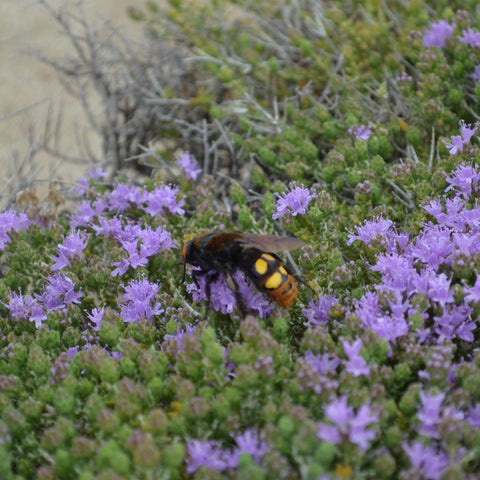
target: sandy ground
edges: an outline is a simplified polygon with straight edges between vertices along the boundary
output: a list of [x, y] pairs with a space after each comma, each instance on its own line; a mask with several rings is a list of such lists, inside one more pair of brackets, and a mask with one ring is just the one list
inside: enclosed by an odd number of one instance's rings
[[[68, 56], [73, 49], [58, 25], [38, 0], [0, 0], [0, 192], [5, 189], [7, 179], [12, 177], [12, 171], [16, 170], [28, 153], [31, 143], [31, 131], [34, 138], [40, 139], [43, 132], [49, 108], [56, 112], [63, 105], [64, 112], [60, 136], [62, 149], [76, 156], [85, 156], [78, 144], [78, 133], [86, 134], [89, 138], [89, 143], [96, 154], [100, 153], [99, 137], [88, 129], [88, 123], [79, 103], [65, 91], [52, 68], [22, 52], [26, 50], [41, 50], [45, 55], [56, 58]], [[84, 8], [88, 19], [101, 21], [106, 19], [126, 32], [131, 39], [141, 37], [141, 25], [130, 21], [127, 16], [127, 7], [132, 6], [144, 7], [144, 0], [83, 0]], [[37, 178], [58, 178], [66, 180], [77, 180], [89, 164], [71, 164], [43, 153], [36, 157], [39, 169], [36, 174]], [[75, 8], [75, 0], [46, 0], [56, 8]]]

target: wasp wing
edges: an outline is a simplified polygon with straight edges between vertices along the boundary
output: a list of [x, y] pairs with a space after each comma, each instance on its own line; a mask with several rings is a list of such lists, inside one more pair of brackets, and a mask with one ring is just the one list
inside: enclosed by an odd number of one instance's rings
[[299, 239], [292, 237], [288, 237], [272, 235], [260, 235], [243, 233], [236, 241], [246, 246], [250, 246], [266, 252], [273, 252], [293, 250], [302, 246], [304, 242]]

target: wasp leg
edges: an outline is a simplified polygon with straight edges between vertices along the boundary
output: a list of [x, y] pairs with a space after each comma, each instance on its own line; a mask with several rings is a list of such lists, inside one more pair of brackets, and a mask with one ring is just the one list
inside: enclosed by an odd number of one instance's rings
[[226, 277], [227, 283], [228, 285], [234, 293], [238, 309], [239, 309], [244, 317], [247, 313], [247, 307], [243, 298], [239, 290], [238, 282], [235, 279], [232, 274], [227, 274]]
[[202, 276], [205, 280], [205, 285], [204, 290], [207, 301], [207, 303], [203, 317], [203, 320], [205, 320], [210, 310], [211, 304], [211, 283], [218, 279], [220, 273], [216, 272], [210, 273], [205, 273], [201, 271], [192, 271], [192, 279], [200, 291], [201, 290], [200, 279]]
[[[201, 277], [205, 279], [204, 291], [207, 303], [203, 317], [204, 321], [207, 317], [211, 307], [211, 284], [219, 278], [219, 272], [207, 273], [198, 270], [191, 273], [192, 279], [200, 292], [202, 288], [200, 282]], [[245, 316], [248, 310], [244, 300], [239, 290], [238, 284], [231, 274], [225, 274], [227, 284], [231, 289], [234, 292], [237, 305], [243, 316]]]

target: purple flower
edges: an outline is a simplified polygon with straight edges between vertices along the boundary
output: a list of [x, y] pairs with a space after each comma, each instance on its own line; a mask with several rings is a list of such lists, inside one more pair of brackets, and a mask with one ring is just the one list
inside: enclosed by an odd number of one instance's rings
[[10, 232], [17, 232], [20, 230], [27, 230], [30, 224], [30, 221], [25, 213], [18, 214], [15, 210], [9, 209], [0, 214], [0, 251], [2, 251], [10, 241]]
[[360, 354], [363, 344], [362, 339], [358, 339], [351, 343], [347, 342], [346, 340], [342, 341], [344, 351], [348, 358], [348, 360], [345, 365], [346, 371], [350, 373], [355, 377], [362, 375], [370, 375], [370, 369], [364, 359]]
[[361, 451], [367, 451], [371, 442], [375, 437], [377, 433], [373, 430], [367, 430], [373, 423], [378, 422], [379, 418], [377, 414], [373, 414], [368, 405], [361, 406], [355, 414], [353, 407], [348, 406], [347, 396], [341, 396], [325, 407], [325, 415], [332, 424], [325, 423], [321, 422], [316, 435], [321, 439], [334, 444], [339, 444], [344, 440], [348, 440], [358, 446]]
[[455, 256], [460, 256], [471, 258], [479, 253], [480, 253], [480, 236], [477, 232], [476, 234], [470, 233], [453, 233], [452, 238], [452, 243], [455, 249]]
[[424, 209], [431, 215], [435, 218], [436, 218], [439, 223], [443, 223], [446, 216], [446, 215], [443, 211], [441, 202], [437, 200], [431, 200], [428, 204], [423, 206]]
[[[457, 194], [453, 199], [446, 198], [445, 203], [446, 211], [446, 215], [444, 220], [444, 224], [454, 230], [462, 232], [465, 231], [475, 231], [478, 224], [480, 210], [477, 208], [467, 210], [464, 203]], [[471, 229], [468, 227], [474, 227]]]
[[[140, 225], [127, 225], [124, 229], [117, 232], [121, 245], [129, 256], [118, 262], [113, 262], [113, 266], [117, 267], [111, 273], [112, 277], [125, 274], [130, 267], [134, 269], [144, 266], [148, 263], [148, 257], [152, 256], [168, 248], [176, 248], [169, 232], [161, 226], [154, 230], [148, 226], [143, 230]], [[138, 243], [141, 242], [139, 248]]]
[[85, 195], [89, 188], [89, 183], [87, 179], [87, 178], [82, 177], [77, 180], [77, 182], [78, 186], [74, 188], [75, 193], [79, 195]]
[[72, 228], [85, 227], [90, 226], [93, 221], [95, 217], [99, 216], [107, 209], [107, 205], [106, 201], [102, 198], [97, 198], [93, 203], [87, 200], [82, 201], [77, 207], [77, 213], [73, 215], [70, 221], [70, 225]]
[[452, 26], [446, 20], [441, 20], [432, 23], [430, 29], [426, 31], [423, 37], [423, 45], [426, 47], [435, 47], [444, 48], [448, 39], [452, 36], [453, 31], [455, 28], [455, 22]]
[[118, 361], [119, 361], [124, 357], [124, 353], [120, 351], [111, 351], [111, 357]]
[[311, 193], [309, 189], [303, 186], [297, 187], [295, 182], [290, 183], [290, 192], [281, 194], [276, 194], [277, 198], [276, 212], [272, 214], [272, 219], [276, 220], [286, 215], [291, 215], [295, 216], [300, 215], [305, 215], [309, 204], [313, 199], [317, 197], [317, 193]]
[[431, 438], [439, 438], [436, 428], [440, 421], [441, 407], [446, 394], [442, 393], [435, 395], [429, 395], [423, 392], [420, 392], [420, 398], [422, 407], [417, 416], [421, 423], [420, 429], [419, 430], [421, 434]]
[[437, 225], [431, 225], [424, 229], [424, 231], [419, 234], [414, 245], [410, 250], [410, 254], [413, 258], [417, 259], [430, 266], [433, 270], [437, 270], [439, 266], [443, 264], [448, 256], [454, 251], [454, 246], [452, 243], [450, 230]]
[[198, 164], [187, 150], [180, 155], [176, 156], [176, 163], [178, 167], [186, 173], [187, 178], [193, 180], [193, 181], [197, 180], [198, 176], [202, 171], [202, 168], [197, 168]]
[[366, 329], [371, 329], [375, 331], [379, 337], [386, 339], [388, 342], [392, 342], [407, 333], [409, 328], [404, 316], [406, 306], [399, 301], [398, 292], [396, 293], [397, 297], [397, 303], [391, 303], [392, 314], [384, 313], [380, 308], [378, 301], [378, 295], [373, 292], [367, 292], [356, 304], [354, 312], [359, 318]]
[[16, 294], [15, 292], [9, 293], [9, 304], [4, 304], [9, 311], [11, 318], [16, 321], [25, 320], [35, 323], [35, 327], [38, 328], [42, 325], [43, 321], [47, 319], [47, 315], [41, 303], [35, 298], [29, 295]]
[[461, 135], [465, 146], [469, 144], [471, 139], [476, 132], [478, 125], [475, 124], [473, 127], [469, 124], [466, 124], [464, 120], [462, 119], [461, 121], [460, 119]]
[[480, 82], [480, 64], [479, 64], [475, 66], [475, 68], [474, 73], [470, 74], [469, 77], [473, 78], [475, 81]]
[[366, 451], [368, 448], [371, 442], [376, 436], [376, 432], [372, 429], [368, 430], [366, 429], [373, 423], [378, 422], [379, 416], [376, 414], [371, 413], [369, 405], [362, 405], [350, 422], [350, 429], [349, 440], [360, 448], [361, 451]]
[[359, 240], [363, 242], [367, 246], [371, 244], [373, 240], [385, 238], [391, 233], [391, 229], [393, 226], [393, 221], [379, 217], [376, 217], [370, 220], [366, 220], [362, 225], [355, 226], [356, 234], [349, 232], [347, 245], [351, 245], [354, 241]]
[[450, 290], [451, 279], [449, 279], [444, 273], [438, 274], [430, 268], [426, 268], [418, 275], [413, 278], [412, 286], [414, 291], [425, 294], [432, 302], [437, 302], [440, 306], [445, 307], [445, 305], [453, 302], [453, 294]]
[[55, 310], [66, 307], [70, 303], [79, 303], [79, 298], [83, 295], [81, 291], [75, 292], [75, 284], [68, 276], [61, 274], [56, 274], [47, 278], [48, 283], [43, 294], [41, 295], [37, 295], [37, 299], [42, 302], [47, 310]]
[[97, 236], [102, 235], [108, 237], [112, 237], [118, 240], [122, 238], [123, 232], [123, 228], [122, 221], [117, 217], [111, 218], [113, 219], [108, 219], [103, 216], [99, 218], [99, 223], [91, 225]]
[[89, 169], [88, 170], [88, 175], [92, 180], [96, 180], [107, 177], [108, 173], [104, 171], [102, 167], [100, 166], [94, 165], [90, 165]]
[[234, 438], [237, 444], [237, 448], [236, 453], [239, 454], [246, 453], [251, 455], [254, 460], [258, 465], [267, 448], [267, 444], [263, 441], [260, 440], [259, 435], [255, 431], [251, 430], [247, 430], [241, 434], [234, 435]]
[[409, 459], [412, 466], [412, 479], [419, 475], [428, 480], [440, 480], [449, 463], [448, 455], [442, 450], [437, 450], [433, 447], [425, 447], [422, 443], [417, 441], [412, 444], [411, 446], [406, 443], [403, 444], [403, 448]]
[[[465, 220], [466, 220], [470, 211], [466, 210], [465, 203], [457, 194], [454, 198], [448, 198], [444, 195], [445, 202], [445, 206], [446, 214], [442, 221], [438, 224], [451, 228], [452, 230], [463, 231], [468, 225]], [[429, 223], [426, 228], [432, 227], [430, 223]]]
[[306, 325], [315, 326], [320, 324], [324, 324], [328, 322], [328, 318], [329, 311], [331, 306], [338, 303], [338, 300], [334, 296], [328, 295], [319, 295], [315, 302], [310, 298], [308, 308], [302, 309], [302, 313], [307, 319]]
[[466, 164], [462, 164], [455, 170], [446, 177], [446, 181], [450, 184], [446, 189], [445, 192], [454, 191], [457, 195], [461, 195], [466, 200], [470, 199], [473, 192], [477, 192], [480, 181], [480, 172], [477, 165]]
[[455, 136], [451, 136], [451, 143], [446, 143], [448, 142], [444, 140], [445, 147], [449, 150], [450, 155], [454, 155], [459, 152], [463, 151], [463, 141], [461, 136], [457, 135]]
[[334, 424], [320, 423], [317, 432], [317, 437], [323, 440], [332, 444], [337, 444], [341, 443], [342, 439], [342, 434], [337, 425]]
[[368, 126], [360, 125], [349, 128], [348, 133], [354, 136], [358, 141], [358, 139], [366, 141], [368, 140], [371, 134], [371, 130]]
[[212, 470], [219, 471], [225, 470], [231, 466], [237, 466], [232, 464], [227, 459], [225, 453], [221, 448], [217, 442], [211, 441], [192, 440], [187, 442], [187, 451], [188, 455], [186, 463], [186, 470], [188, 474], [192, 474], [201, 467], [206, 467]]
[[477, 277], [475, 283], [473, 287], [464, 287], [464, 291], [467, 295], [465, 296], [464, 300], [467, 304], [472, 302], [476, 303], [480, 302], [480, 275], [477, 275]]
[[159, 290], [159, 286], [145, 279], [136, 281], [132, 280], [125, 288], [124, 298], [125, 302], [121, 307], [120, 315], [125, 322], [138, 322], [143, 319], [151, 320], [153, 316], [161, 314], [164, 310], [160, 308], [159, 302], [155, 302], [155, 296]]
[[79, 351], [79, 346], [73, 346], [75, 347], [70, 347], [67, 351], [67, 355], [69, 359], [72, 359]]
[[176, 248], [169, 232], [162, 226], [157, 227], [155, 230], [148, 226], [141, 230], [140, 236], [141, 244], [141, 255], [148, 257], [155, 255], [167, 249], [171, 249]]
[[95, 218], [96, 212], [92, 205], [92, 203], [88, 200], [84, 200], [77, 205], [76, 214], [72, 216], [70, 221], [70, 225], [73, 229], [81, 226], [84, 227], [88, 226], [91, 221]]
[[441, 316], [435, 316], [434, 319], [435, 324], [434, 331], [439, 335], [439, 342], [442, 342], [446, 339], [453, 339], [457, 337], [466, 342], [474, 342], [474, 337], [473, 332], [476, 328], [476, 324], [471, 318], [472, 309], [468, 306], [464, 305], [457, 306], [452, 304], [449, 308], [445, 309]]
[[413, 265], [412, 259], [404, 255], [399, 255], [395, 253], [390, 254], [383, 254], [378, 257], [376, 265], [371, 267], [371, 270], [379, 272], [382, 276], [383, 285], [380, 288], [384, 290], [396, 291], [400, 293], [404, 292], [408, 289], [416, 275], [416, 271]]
[[451, 156], [457, 153], [462, 152], [464, 148], [468, 146], [472, 137], [475, 133], [477, 129], [477, 125], [471, 126], [470, 124], [466, 124], [464, 120], [460, 120], [461, 132], [461, 136], [451, 136], [451, 143], [447, 143], [444, 139], [445, 146], [449, 151]]
[[131, 207], [139, 207], [147, 200], [148, 194], [145, 190], [140, 190], [137, 186], [120, 183], [117, 184], [108, 197], [108, 203], [110, 211], [115, 211], [122, 212]]
[[[476, 206], [470, 209], [463, 209], [460, 216], [452, 220], [453, 227], [465, 233], [469, 233], [477, 236], [480, 232], [479, 226], [480, 222], [480, 206], [476, 205]], [[448, 208], [448, 201], [447, 206]]]
[[183, 215], [185, 213], [183, 209], [184, 203], [183, 199], [178, 202], [177, 203], [176, 196], [180, 188], [176, 186], [164, 186], [160, 188], [156, 188], [153, 192], [149, 192], [146, 199], [147, 203], [147, 207], [144, 207], [145, 212], [149, 213], [151, 216], [155, 216], [159, 214], [163, 214], [167, 211], [173, 214]]
[[210, 287], [211, 298], [210, 299], [213, 308], [217, 311], [219, 311], [224, 314], [232, 313], [236, 305], [236, 297], [234, 292], [228, 285], [224, 275], [220, 275], [217, 281], [213, 283]]
[[116, 267], [111, 273], [111, 277], [121, 276], [125, 274], [131, 266], [134, 270], [147, 264], [147, 258], [143, 256], [141, 257], [137, 249], [137, 240], [134, 241], [122, 241], [121, 244], [124, 249], [127, 253], [128, 257], [122, 259], [118, 262], [113, 262], [112, 265]]
[[366, 322], [363, 322], [365, 328], [370, 328], [376, 332], [379, 337], [383, 338], [389, 342], [392, 342], [408, 333], [409, 328], [407, 322], [403, 316], [380, 315], [378, 317], [370, 319]]
[[16, 321], [28, 318], [25, 307], [25, 300], [23, 294], [18, 294], [14, 292], [9, 292], [9, 303], [3, 305], [9, 310], [11, 318]]
[[52, 257], [55, 262], [51, 267], [51, 271], [58, 271], [71, 265], [70, 260], [74, 257], [80, 255], [86, 247], [88, 242], [88, 236], [80, 231], [78, 230], [72, 230], [64, 240], [64, 242], [58, 246], [59, 250], [58, 256], [54, 256]]
[[140, 223], [127, 223], [125, 226], [124, 224], [122, 228], [119, 232], [118, 237], [114, 237], [120, 242], [133, 242], [138, 241], [138, 237], [141, 235], [142, 227]]
[[340, 363], [340, 360], [336, 357], [332, 357], [327, 353], [322, 354], [321, 356], [315, 355], [309, 350], [307, 350], [304, 355], [304, 359], [306, 363], [314, 368], [318, 375], [323, 375], [329, 372], [334, 372]]
[[480, 402], [479, 402], [474, 405], [469, 406], [468, 414], [466, 418], [467, 423], [473, 428], [480, 429]]
[[77, 183], [87, 188], [75, 188], [76, 193], [81, 195], [85, 194], [88, 189], [90, 184], [89, 179], [93, 180], [97, 180], [101, 178], [107, 177], [108, 175], [102, 168], [94, 165], [90, 165], [87, 173], [87, 177], [83, 177], [79, 179]]
[[369, 323], [371, 318], [374, 318], [378, 316], [382, 313], [378, 300], [378, 294], [369, 291], [359, 300], [355, 302], [355, 313], [365, 325]]
[[87, 314], [88, 319], [89, 319], [92, 324], [92, 330], [97, 332], [100, 331], [102, 321], [105, 309], [105, 307], [102, 307], [99, 311], [97, 308], [93, 308], [92, 312]]
[[480, 47], [480, 32], [478, 32], [474, 31], [471, 27], [466, 28], [468, 29], [462, 31], [462, 37], [459, 37], [460, 42], [465, 43], [471, 46], [472, 47]]
[[266, 318], [272, 311], [275, 307], [268, 299], [266, 296], [254, 290], [251, 283], [247, 280], [242, 272], [238, 271], [233, 274], [234, 279], [237, 283], [239, 293], [247, 308], [261, 318]]

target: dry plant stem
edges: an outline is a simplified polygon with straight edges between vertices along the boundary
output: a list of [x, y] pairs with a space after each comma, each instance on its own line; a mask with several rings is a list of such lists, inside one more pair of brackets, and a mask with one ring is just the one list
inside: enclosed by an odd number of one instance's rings
[[[124, 167], [126, 160], [138, 153], [139, 145], [146, 145], [155, 135], [155, 108], [147, 103], [147, 92], [152, 91], [152, 70], [156, 72], [157, 83], [168, 87], [167, 76], [161, 63], [168, 50], [159, 42], [141, 46], [137, 45], [125, 36], [109, 22], [104, 21], [100, 28], [88, 21], [80, 1], [75, 3], [75, 13], [65, 10], [57, 11], [48, 0], [38, 0], [58, 24], [73, 47], [74, 57], [60, 60], [48, 58], [40, 52], [35, 52], [35, 56], [52, 67], [60, 76], [66, 89], [80, 101], [91, 129], [100, 135], [102, 139], [103, 156], [109, 159], [114, 173]], [[70, 156], [58, 151], [58, 145], [48, 146], [50, 151], [65, 159]], [[94, 108], [99, 102], [102, 107], [101, 113], [97, 113]], [[93, 96], [92, 91], [97, 93], [99, 100]], [[92, 151], [87, 145], [86, 152]]]

